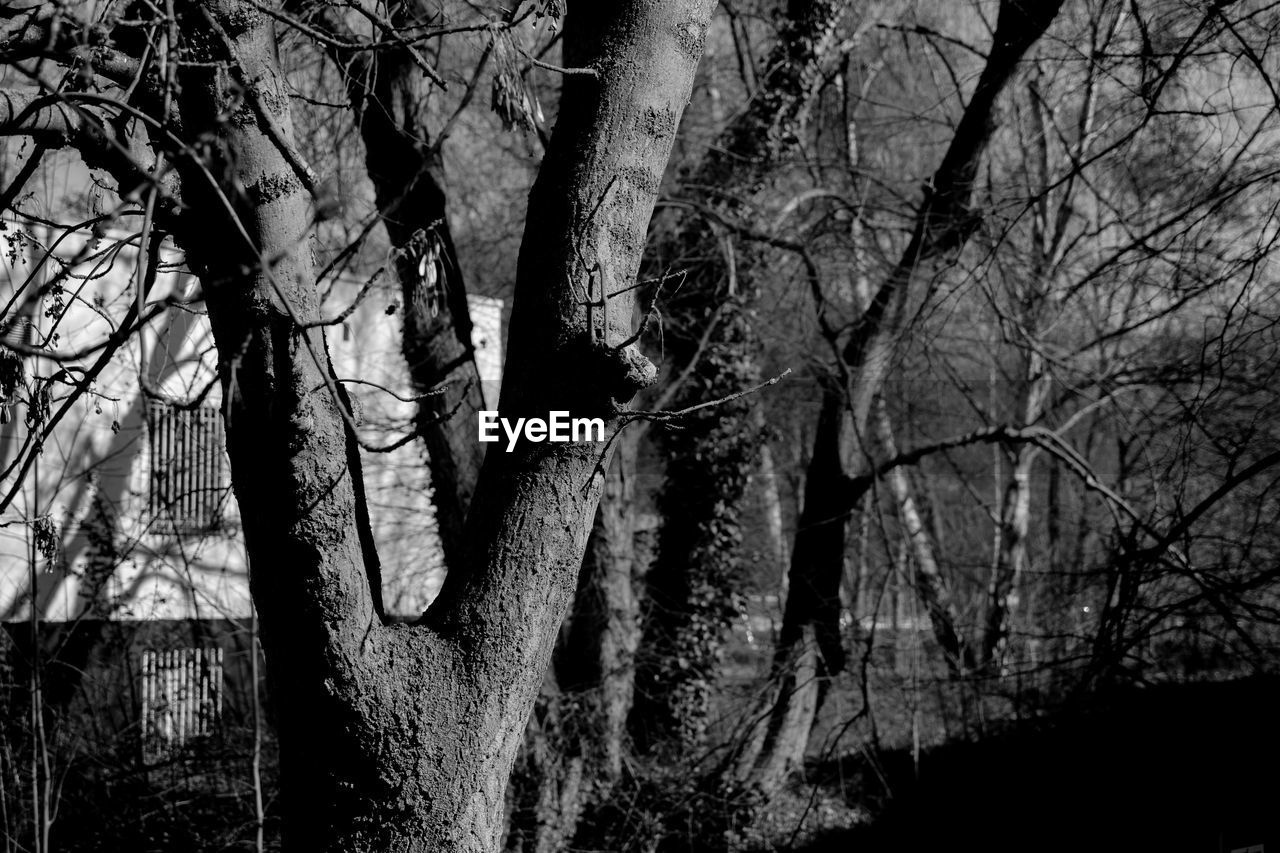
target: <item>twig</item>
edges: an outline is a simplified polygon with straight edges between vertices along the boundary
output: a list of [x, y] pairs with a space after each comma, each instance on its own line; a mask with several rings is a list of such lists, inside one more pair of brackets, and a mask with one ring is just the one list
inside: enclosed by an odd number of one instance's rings
[[708, 320], [707, 326], [699, 340], [697, 347], [692, 357], [679, 376], [669, 383], [655, 402], [655, 408], [661, 410], [666, 408], [674, 399], [680, 388], [696, 369], [703, 353], [707, 347], [719, 321], [720, 314], [724, 311], [727, 304], [723, 303], [717, 307]]
[[677, 277], [681, 280], [677, 289], [682, 285], [687, 275], [687, 271], [682, 270], [672, 274], [665, 274], [659, 278], [647, 280], [615, 292], [611, 294], [605, 292], [603, 281], [601, 286], [602, 297], [607, 303], [607, 299], [620, 293], [624, 293], [642, 285], [656, 281], [657, 285], [651, 306], [645, 313], [633, 334], [613, 348], [619, 350], [624, 349], [640, 341], [646, 333], [654, 315], [661, 317], [658, 306], [661, 297], [662, 289], [669, 277]]
[[623, 411], [618, 414], [619, 426], [609, 438], [599, 456], [591, 476], [583, 486], [584, 493], [597, 474], [602, 477], [607, 474], [604, 463], [613, 445], [628, 425], [640, 420], [662, 423], [670, 426], [672, 421], [682, 418], [701, 410], [721, 405], [757, 392], [778, 382], [793, 371], [788, 367], [781, 373], [759, 384], [721, 398], [693, 405], [677, 411], [649, 411], [641, 410]]
[[577, 68], [559, 66], [542, 60], [533, 55], [522, 46], [516, 44], [516, 48], [533, 66], [567, 76], [582, 76], [599, 79], [599, 72], [594, 68], [587, 67]]
[[[447, 386], [438, 387], [411, 397], [406, 397], [399, 394], [382, 385], [371, 381], [351, 378], [338, 378], [334, 381], [340, 384], [358, 384], [375, 388], [402, 402], [409, 403], [419, 402], [425, 399], [442, 395], [448, 391]], [[325, 386], [321, 384], [312, 390], [318, 390]]]
[[[457, 414], [467, 397], [465, 390], [455, 405], [449, 412], [434, 416], [430, 419], [418, 422], [414, 431], [387, 445], [371, 445], [355, 434], [355, 438], [361, 449], [374, 453], [388, 453], [406, 445], [422, 434], [423, 427], [434, 425], [448, 420]], [[438, 393], [442, 393], [444, 388], [437, 391], [428, 392], [420, 396], [425, 397]], [[358, 380], [336, 380], [341, 382], [345, 381], [350, 382]], [[403, 400], [392, 392], [387, 392]], [[470, 381], [466, 388], [470, 389]], [[361, 383], [371, 385], [374, 383]]]
[[702, 402], [676, 411], [658, 411], [635, 410], [621, 413], [620, 417], [624, 424], [641, 419], [662, 423], [669, 423], [702, 410], [725, 404], [757, 392], [767, 387], [774, 385], [793, 371], [788, 367], [781, 373], [759, 384], [714, 400]]
[[362, 303], [385, 270], [385, 264], [376, 270], [365, 283], [352, 302], [342, 311], [334, 317], [307, 322], [302, 328], [308, 328], [338, 325], [350, 317]]
[[391, 22], [385, 19], [358, 3], [349, 3], [349, 7], [366, 18], [378, 28], [388, 40], [393, 42], [407, 52], [416, 66], [423, 71], [424, 75], [443, 90], [447, 90], [447, 84], [437, 71], [432, 67], [410, 41], [405, 40], [397, 34], [397, 27]]

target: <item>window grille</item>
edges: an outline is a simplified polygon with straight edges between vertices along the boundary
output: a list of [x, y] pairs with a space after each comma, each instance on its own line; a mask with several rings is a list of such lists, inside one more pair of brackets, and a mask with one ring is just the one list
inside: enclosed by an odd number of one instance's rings
[[157, 531], [178, 534], [201, 533], [218, 527], [227, 486], [224, 479], [221, 416], [214, 406], [202, 406], [189, 410], [175, 408], [159, 401], [152, 401], [150, 408], [150, 452], [151, 466], [149, 508], [153, 526]]
[[212, 735], [217, 731], [221, 718], [223, 682], [221, 648], [184, 648], [171, 650], [144, 650], [142, 657], [142, 713], [143, 759], [149, 763], [170, 757], [193, 740]]
[[11, 346], [22, 346], [29, 347], [35, 344], [35, 327], [30, 316], [15, 316], [0, 328], [0, 344]]

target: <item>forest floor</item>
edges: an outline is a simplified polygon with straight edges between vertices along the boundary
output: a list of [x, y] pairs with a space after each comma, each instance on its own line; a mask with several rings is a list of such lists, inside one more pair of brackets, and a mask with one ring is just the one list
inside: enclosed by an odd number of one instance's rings
[[[857, 852], [976, 849], [987, 851], [1186, 851], [1192, 853], [1280, 850], [1280, 679], [1258, 677], [1227, 682], [1176, 684], [1118, 689], [1071, 703], [1053, 712], [990, 725], [980, 738], [958, 736], [916, 752], [912, 747], [846, 750], [841, 757], [812, 763], [805, 782], [776, 804], [771, 849]], [[805, 832], [785, 834], [788, 819], [793, 828], [806, 811]]]

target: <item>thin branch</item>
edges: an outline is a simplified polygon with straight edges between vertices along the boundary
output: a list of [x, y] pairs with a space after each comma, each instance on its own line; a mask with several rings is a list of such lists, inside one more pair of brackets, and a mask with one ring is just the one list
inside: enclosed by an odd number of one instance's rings
[[680, 389], [696, 369], [702, 354], [709, 345], [710, 339], [726, 306], [722, 303], [712, 314], [692, 356], [678, 377], [667, 384], [663, 392], [654, 403], [655, 408], [659, 410], [666, 409], [676, 397]]
[[[429, 390], [423, 393], [408, 397], [403, 396], [380, 384], [371, 381], [351, 378], [338, 378], [334, 381], [340, 384], [358, 384], [375, 388], [402, 402], [409, 403], [415, 403], [427, 399], [445, 394], [448, 386], [443, 386]], [[317, 386], [316, 390], [324, 386]]]
[[591, 476], [583, 486], [584, 492], [588, 487], [595, 476], [606, 476], [605, 462], [613, 445], [621, 435], [628, 425], [637, 421], [664, 423], [669, 427], [675, 428], [673, 422], [702, 410], [721, 405], [757, 392], [778, 382], [792, 372], [789, 367], [781, 373], [759, 384], [717, 399], [696, 404], [677, 411], [657, 411], [635, 410], [618, 412], [619, 425], [602, 449]]
[[[342, 323], [354, 313], [370, 292], [385, 270], [384, 264], [372, 274], [364, 284], [352, 302], [341, 312], [332, 318], [316, 320], [305, 324], [303, 328], [311, 328], [321, 326], [334, 326]], [[317, 283], [322, 279], [317, 276]]]
[[28, 91], [0, 90], [0, 136], [30, 136], [38, 141], [53, 144], [61, 144], [79, 134], [82, 128], [82, 112], [61, 97]]
[[587, 67], [579, 68], [562, 67], [542, 60], [532, 54], [520, 45], [516, 45], [517, 50], [534, 66], [549, 71], [561, 74], [565, 76], [582, 76], [599, 79], [599, 72], [594, 68]]
[[634, 420], [645, 420], [667, 424], [708, 408], [716, 407], [752, 394], [777, 383], [792, 372], [791, 368], [787, 368], [779, 374], [756, 385], [714, 400], [702, 402], [676, 411], [646, 410], [633, 410], [620, 413], [620, 417], [624, 424]]

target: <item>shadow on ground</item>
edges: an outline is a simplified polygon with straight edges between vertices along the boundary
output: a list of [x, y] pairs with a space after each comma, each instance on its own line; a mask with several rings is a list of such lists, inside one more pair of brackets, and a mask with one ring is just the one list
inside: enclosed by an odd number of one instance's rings
[[817, 779], [843, 779], [846, 799], [870, 808], [874, 820], [857, 828], [824, 835], [803, 848], [807, 853], [900, 851], [1186, 851], [1190, 853], [1280, 853], [1280, 680], [1259, 678], [1218, 684], [1171, 685], [1119, 691], [1091, 700], [1088, 707], [1065, 711], [975, 742], [945, 745], [922, 755], [917, 779], [909, 753], [883, 754], [877, 769], [860, 757], [815, 768]]

